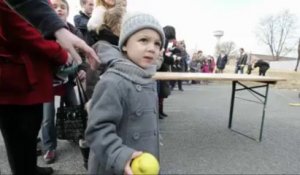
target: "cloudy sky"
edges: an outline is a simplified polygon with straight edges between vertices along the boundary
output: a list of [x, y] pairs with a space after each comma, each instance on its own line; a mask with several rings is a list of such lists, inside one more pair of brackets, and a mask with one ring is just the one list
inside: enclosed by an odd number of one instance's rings
[[[172, 25], [176, 28], [177, 34], [177, 38], [185, 40], [190, 51], [199, 49], [203, 50], [206, 54], [212, 54], [217, 39], [212, 35], [215, 30], [224, 30], [224, 35], [221, 39], [221, 41], [234, 41], [238, 48], [243, 46], [247, 52], [258, 53], [264, 54], [268, 52], [267, 48], [262, 44], [258, 42], [254, 32], [259, 21], [263, 17], [270, 14], [276, 14], [287, 9], [292, 13], [296, 14], [300, 21], [300, 12], [298, 4], [299, 0], [128, 0], [128, 11], [140, 11], [149, 13], [158, 18], [162, 25]], [[80, 0], [69, 0], [71, 6], [70, 21], [79, 8], [78, 1]], [[300, 33], [295, 35], [300, 36]]]

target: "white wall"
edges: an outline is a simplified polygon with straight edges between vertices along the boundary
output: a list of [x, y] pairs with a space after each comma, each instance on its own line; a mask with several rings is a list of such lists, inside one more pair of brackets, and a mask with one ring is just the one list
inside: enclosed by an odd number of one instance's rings
[[296, 65], [296, 60], [292, 60], [294, 61], [276, 61], [270, 62], [270, 67], [271, 69], [286, 70], [293, 71]]

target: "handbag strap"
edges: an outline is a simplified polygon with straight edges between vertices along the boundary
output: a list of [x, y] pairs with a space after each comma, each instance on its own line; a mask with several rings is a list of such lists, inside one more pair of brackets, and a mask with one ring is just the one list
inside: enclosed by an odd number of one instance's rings
[[85, 90], [84, 91], [83, 86], [78, 77], [76, 77], [76, 82], [78, 90], [79, 97], [80, 103], [80, 105], [84, 106], [84, 105], [88, 98], [87, 97]]

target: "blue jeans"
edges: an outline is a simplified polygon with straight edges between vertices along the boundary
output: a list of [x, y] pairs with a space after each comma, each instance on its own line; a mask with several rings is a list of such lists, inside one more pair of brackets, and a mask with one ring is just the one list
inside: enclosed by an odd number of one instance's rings
[[235, 69], [235, 73], [238, 74], [239, 69], [240, 71], [240, 73], [243, 74], [244, 70], [244, 66], [236, 65]]
[[[54, 98], [51, 102], [45, 103], [44, 102], [43, 109], [43, 119], [41, 128], [42, 140], [44, 150], [55, 150], [57, 146], [56, 130], [55, 125], [55, 102]], [[78, 105], [78, 101], [74, 90], [73, 85], [66, 84], [66, 94], [60, 98], [66, 105], [67, 106]]]

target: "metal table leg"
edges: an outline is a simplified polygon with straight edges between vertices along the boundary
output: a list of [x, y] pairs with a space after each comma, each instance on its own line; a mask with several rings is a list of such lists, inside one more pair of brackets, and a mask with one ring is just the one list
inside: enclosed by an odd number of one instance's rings
[[232, 125], [232, 121], [234, 106], [235, 97], [236, 85], [236, 81], [233, 81], [232, 84], [232, 93], [231, 97], [230, 110], [229, 119], [228, 128], [230, 129]]
[[[237, 133], [259, 142], [261, 142], [262, 138], [263, 129], [265, 116], [265, 112], [267, 103], [267, 100], [269, 88], [269, 83], [263, 84], [265, 85], [253, 86], [247, 86], [239, 82], [235, 81], [233, 81], [232, 84], [232, 91], [230, 107], [230, 112], [229, 117], [228, 128]], [[260, 101], [255, 101], [239, 98], [247, 101], [259, 103], [263, 105], [262, 117], [260, 127], [260, 131], [258, 139], [247, 135], [240, 132], [236, 130], [232, 129], [232, 122], [234, 109], [235, 99], [237, 98], [236, 96], [236, 92], [239, 91], [243, 91], [246, 90], [250, 92], [250, 94], [257, 98]], [[265, 94], [262, 94], [254, 89], [258, 88], [266, 88]], [[243, 87], [238, 89], [237, 89], [237, 83], [241, 86]], [[260, 96], [263, 100], [262, 100], [256, 96]]]

